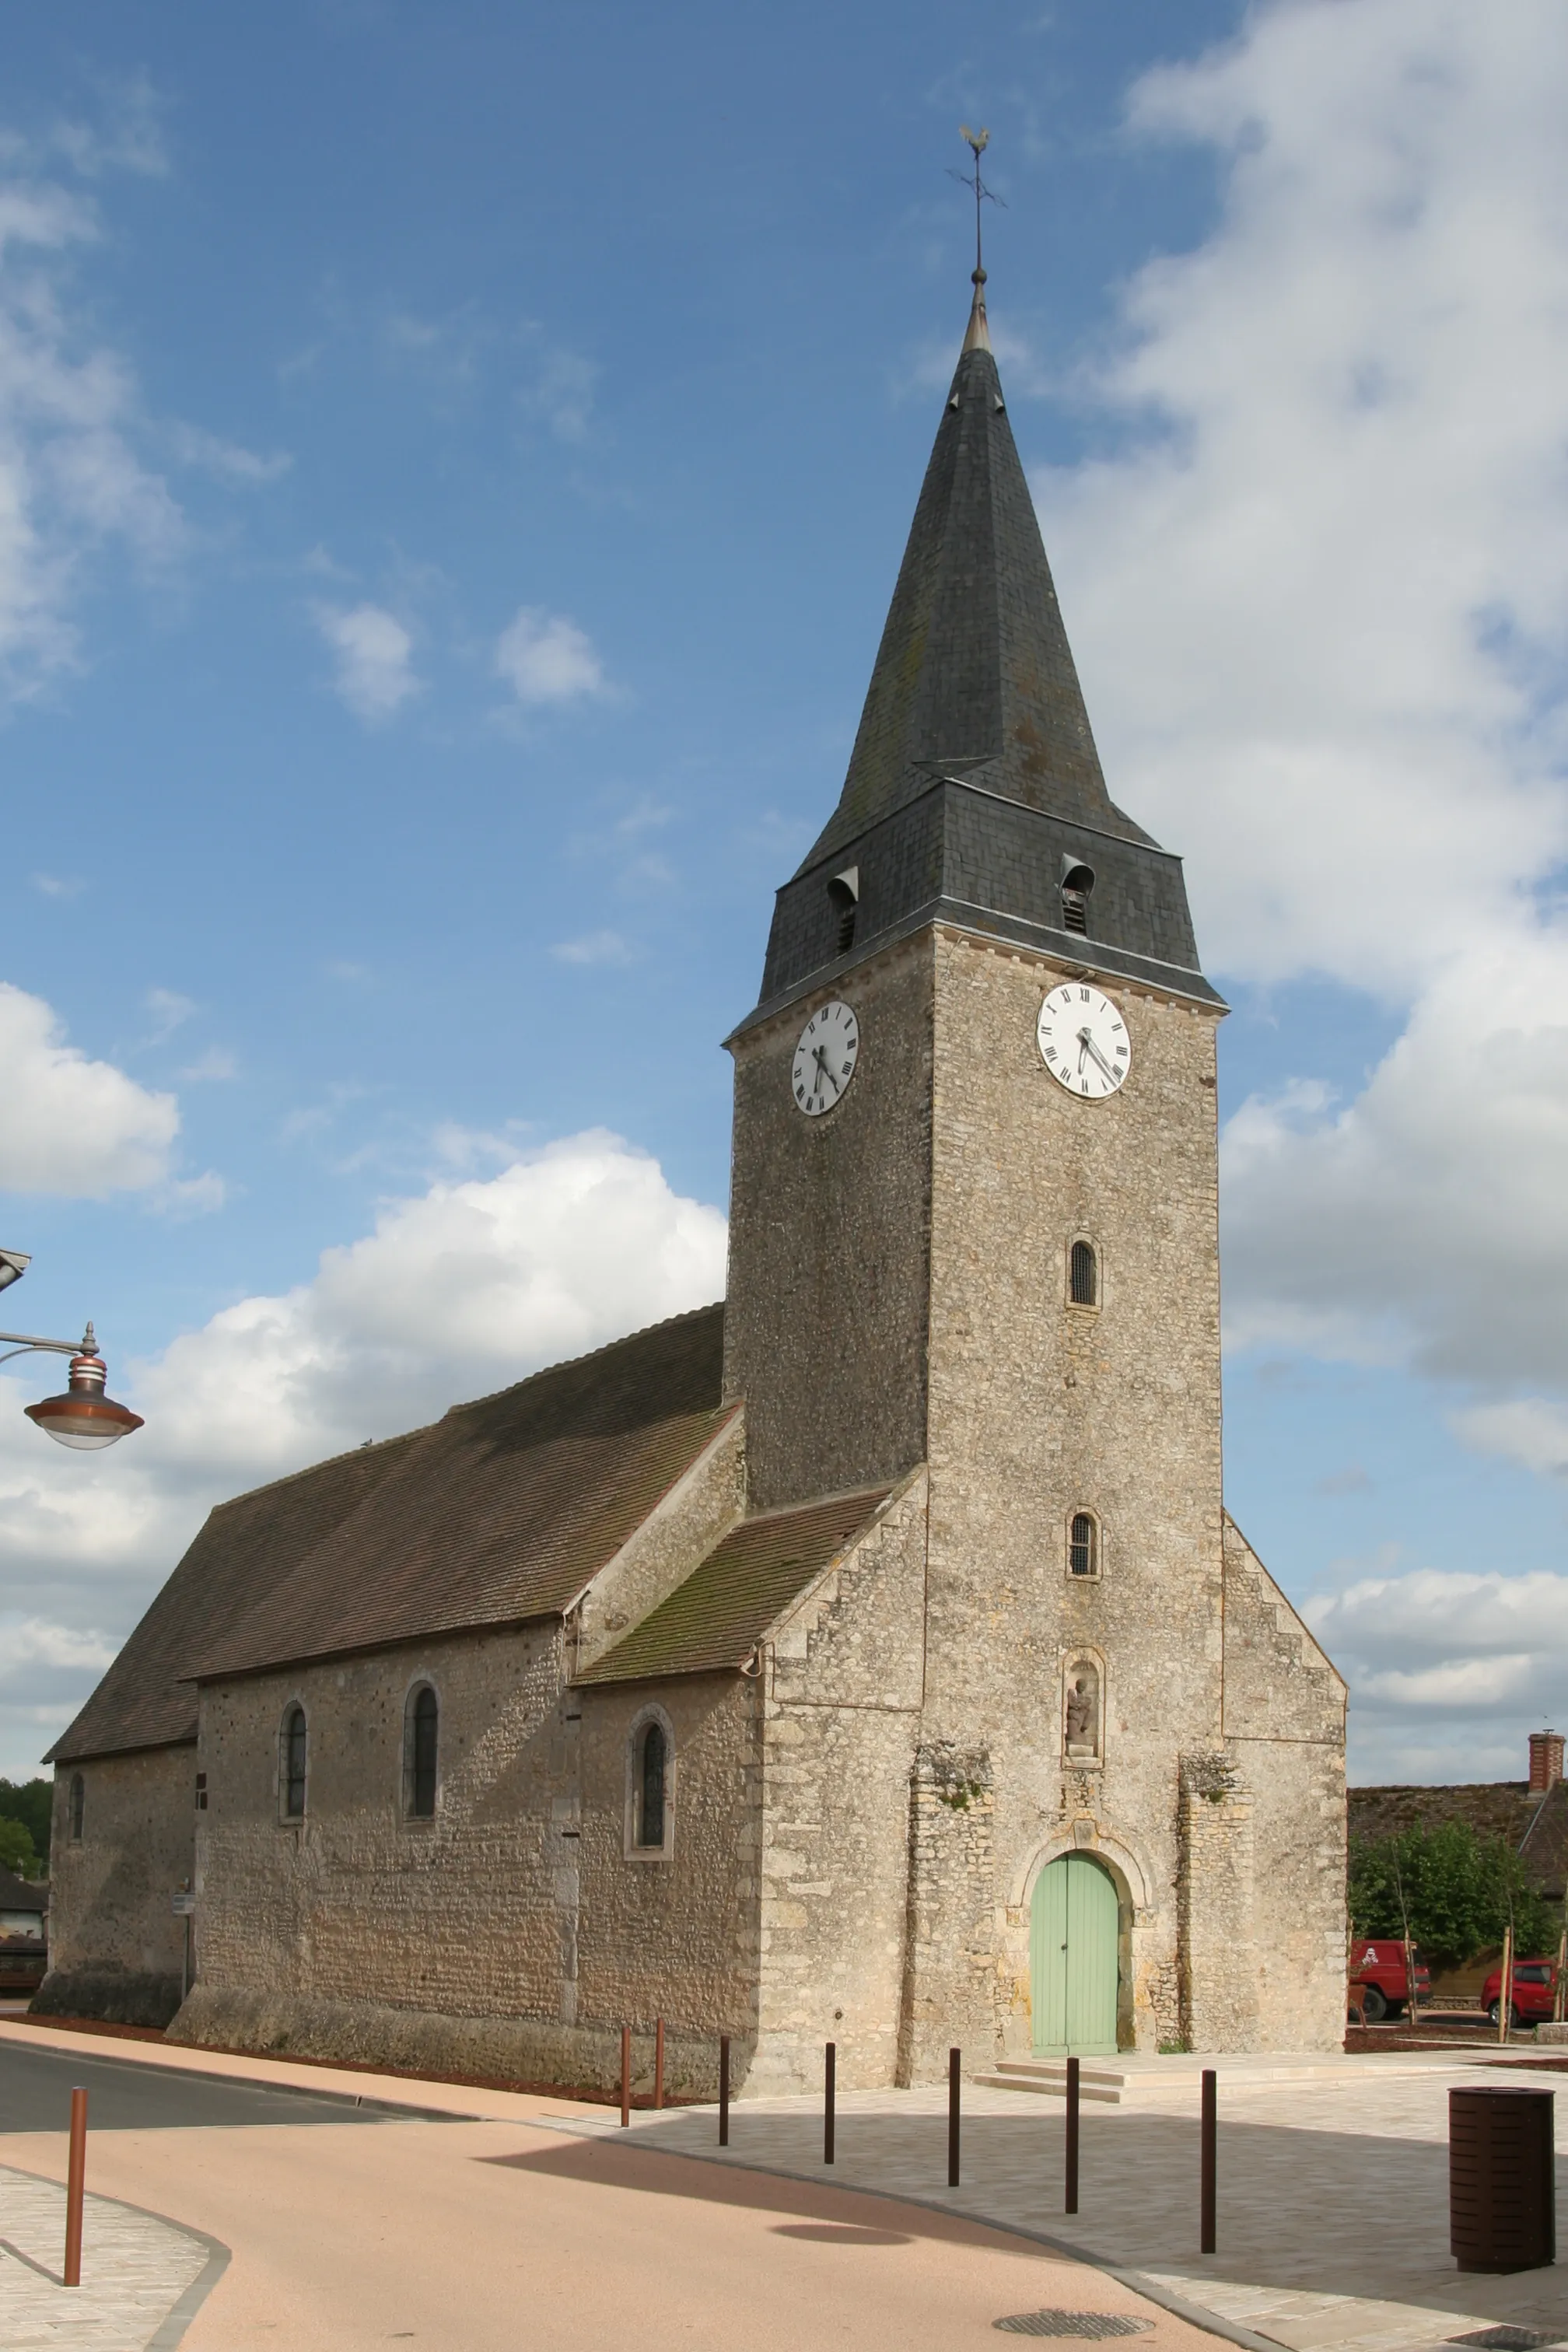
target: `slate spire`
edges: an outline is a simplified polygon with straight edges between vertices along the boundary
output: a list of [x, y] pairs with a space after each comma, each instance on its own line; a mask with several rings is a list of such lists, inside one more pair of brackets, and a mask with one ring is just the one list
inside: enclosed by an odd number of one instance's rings
[[918, 502], [838, 806], [805, 863], [814, 866], [947, 774], [1035, 809], [1140, 840], [1148, 839], [1110, 800], [1026, 478], [1013, 436], [986, 322], [984, 268], [976, 268], [969, 324]]
[[1163, 850], [1110, 799], [989, 340], [983, 266], [977, 261], [969, 323], [924, 478], [840, 798], [811, 853], [777, 895], [755, 1022], [931, 923], [1021, 944], [1070, 969], [1121, 974], [1190, 999], [1220, 1002], [1200, 970], [1179, 858]]

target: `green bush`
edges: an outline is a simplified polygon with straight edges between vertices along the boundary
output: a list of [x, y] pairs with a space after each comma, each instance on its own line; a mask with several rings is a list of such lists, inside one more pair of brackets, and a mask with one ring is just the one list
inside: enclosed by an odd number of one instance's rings
[[1358, 1843], [1351, 1848], [1348, 1895], [1353, 1933], [1359, 1937], [1394, 1938], [1408, 1931], [1434, 1971], [1462, 1967], [1485, 1951], [1500, 1947], [1511, 1922], [1517, 1955], [1555, 1955], [1562, 1931], [1562, 1915], [1531, 1885], [1519, 1854], [1500, 1836], [1481, 1837], [1465, 1822], [1450, 1822], [1430, 1830], [1421, 1827], [1380, 1840]]
[[49, 1853], [53, 1785], [50, 1780], [41, 1777], [18, 1784], [0, 1776], [0, 1818], [21, 1823], [27, 1831], [37, 1857], [39, 1872], [47, 1871]]

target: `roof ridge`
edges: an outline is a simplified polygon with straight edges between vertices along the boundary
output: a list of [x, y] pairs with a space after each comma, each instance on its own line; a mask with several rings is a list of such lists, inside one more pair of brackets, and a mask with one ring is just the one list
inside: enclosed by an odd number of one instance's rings
[[437, 1428], [455, 1415], [513, 1393], [548, 1377], [594, 1361], [633, 1341], [724, 1310], [726, 1301], [722, 1298], [633, 1329], [575, 1357], [559, 1360], [492, 1391], [452, 1404], [429, 1428]]
[[870, 1483], [835, 1490], [786, 1505], [771, 1507], [766, 1510], [745, 1514], [731, 1530], [731, 1534], [776, 1519], [798, 1515], [802, 1512], [874, 1496], [879, 1498], [891, 1495], [900, 1481], [878, 1480]]
[[385, 1439], [363, 1441], [334, 1455], [322, 1457], [210, 1506], [209, 1518], [300, 1481], [314, 1476], [336, 1465], [361, 1459], [364, 1454], [407, 1443], [438, 1426], [439, 1421], [418, 1424], [409, 1431], [395, 1433]]

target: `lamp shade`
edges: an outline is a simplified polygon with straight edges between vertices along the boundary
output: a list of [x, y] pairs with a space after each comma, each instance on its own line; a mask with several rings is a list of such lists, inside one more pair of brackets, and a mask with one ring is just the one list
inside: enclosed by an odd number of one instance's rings
[[25, 1408], [26, 1414], [56, 1441], [74, 1450], [100, 1450], [143, 1425], [143, 1420], [105, 1394], [107, 1370], [103, 1360], [95, 1354], [80, 1353], [71, 1357], [67, 1391]]

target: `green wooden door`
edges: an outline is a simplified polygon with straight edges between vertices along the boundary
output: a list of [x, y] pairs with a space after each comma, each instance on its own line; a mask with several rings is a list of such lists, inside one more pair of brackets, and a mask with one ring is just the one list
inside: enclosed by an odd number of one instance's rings
[[1089, 1856], [1074, 1853], [1059, 1857], [1039, 1874], [1034, 1890], [1031, 1921], [1031, 1964], [1034, 2047], [1047, 2053], [1100, 2054], [1116, 2051], [1119, 1906], [1115, 1885], [1104, 1869]]

